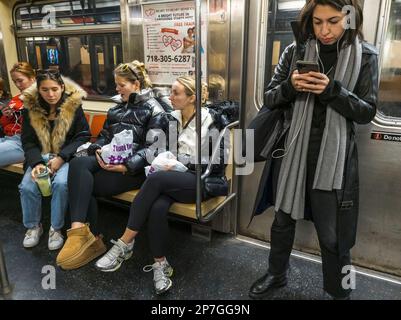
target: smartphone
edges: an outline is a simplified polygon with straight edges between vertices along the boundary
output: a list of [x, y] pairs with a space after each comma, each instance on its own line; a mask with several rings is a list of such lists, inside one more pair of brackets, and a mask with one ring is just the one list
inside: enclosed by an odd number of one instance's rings
[[317, 62], [309, 61], [298, 60], [296, 63], [299, 73], [302, 74], [310, 72], [310, 71], [319, 72], [319, 66]]

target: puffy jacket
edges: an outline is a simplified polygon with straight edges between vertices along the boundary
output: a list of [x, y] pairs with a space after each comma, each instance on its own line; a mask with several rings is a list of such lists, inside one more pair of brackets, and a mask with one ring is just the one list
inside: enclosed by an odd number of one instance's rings
[[148, 164], [147, 160], [147, 156], [156, 156], [155, 151], [150, 146], [157, 141], [161, 129], [166, 135], [168, 128], [168, 119], [163, 109], [153, 96], [153, 92], [149, 89], [145, 89], [138, 93], [132, 93], [129, 98], [128, 102], [121, 102], [108, 111], [107, 118], [96, 142], [91, 145], [88, 149], [88, 154], [93, 155], [95, 151], [105, 145], [109, 144], [113, 138], [115, 134], [119, 133], [124, 130], [132, 130], [133, 134], [133, 144], [132, 151], [133, 156], [125, 163], [129, 174], [134, 175], [141, 171]]
[[70, 161], [79, 146], [89, 141], [90, 137], [90, 130], [82, 108], [82, 98], [86, 96], [86, 92], [75, 83], [69, 79], [63, 78], [65, 86], [65, 91], [58, 107], [53, 129], [52, 130], [48, 118], [49, 107], [47, 103], [40, 99], [36, 84], [24, 91], [22, 99], [24, 103], [22, 133], [21, 138], [23, 149], [25, 153], [26, 164], [32, 168], [38, 164], [44, 163], [41, 154], [53, 153], [57, 154], [66, 162]]
[[20, 98], [20, 95], [18, 95], [14, 97], [8, 102], [8, 106], [13, 110], [13, 114], [9, 117], [4, 115], [1, 115], [0, 120], [0, 125], [3, 129], [3, 131], [4, 135], [8, 136], [12, 136], [21, 133], [22, 121], [22, 116], [23, 102]]

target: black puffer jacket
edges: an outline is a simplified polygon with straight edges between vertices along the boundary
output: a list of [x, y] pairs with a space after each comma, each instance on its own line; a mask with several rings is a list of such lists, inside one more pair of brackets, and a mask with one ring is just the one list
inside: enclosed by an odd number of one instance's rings
[[161, 130], [166, 134], [168, 129], [168, 119], [163, 109], [160, 105], [153, 97], [152, 90], [146, 89], [138, 93], [132, 93], [127, 103], [120, 103], [108, 111], [107, 118], [96, 142], [91, 145], [88, 149], [88, 154], [93, 155], [95, 151], [105, 145], [109, 144], [113, 138], [115, 134], [122, 132], [124, 130], [132, 130], [133, 134], [133, 145], [132, 150], [133, 155], [125, 164], [128, 170], [128, 173], [134, 175], [140, 172], [148, 164], [146, 156], [153, 152], [150, 147], [157, 140]]

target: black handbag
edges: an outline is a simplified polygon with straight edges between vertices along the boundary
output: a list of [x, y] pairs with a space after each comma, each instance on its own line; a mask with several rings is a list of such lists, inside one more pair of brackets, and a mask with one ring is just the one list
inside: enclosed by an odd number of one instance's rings
[[[251, 129], [254, 130], [254, 162], [259, 162], [267, 160], [271, 154], [273, 148], [282, 132], [283, 128], [284, 120], [284, 110], [279, 108], [271, 110], [264, 105], [259, 111], [255, 118], [252, 120], [247, 129]], [[247, 142], [243, 141], [243, 156], [246, 152], [246, 143]], [[247, 155], [247, 159], [250, 159], [249, 155]]]
[[222, 196], [227, 196], [229, 191], [227, 178], [224, 176], [220, 177], [216, 176], [211, 176], [207, 177], [203, 180], [204, 188], [203, 187], [204, 192], [203, 196], [204, 200], [206, 198]]

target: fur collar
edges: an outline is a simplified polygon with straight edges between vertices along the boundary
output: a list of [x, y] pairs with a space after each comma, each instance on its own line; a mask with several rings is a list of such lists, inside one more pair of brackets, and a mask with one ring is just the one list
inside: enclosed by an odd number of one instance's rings
[[22, 99], [24, 103], [24, 108], [28, 110], [31, 125], [35, 131], [42, 148], [42, 154], [53, 153], [59, 153], [74, 120], [75, 112], [82, 104], [82, 98], [86, 97], [86, 92], [77, 84], [71, 80], [63, 77], [65, 87], [64, 100], [59, 107], [59, 111], [55, 119], [53, 132], [51, 132], [49, 120], [47, 118], [47, 111], [39, 104], [39, 94], [35, 83], [22, 94]]

